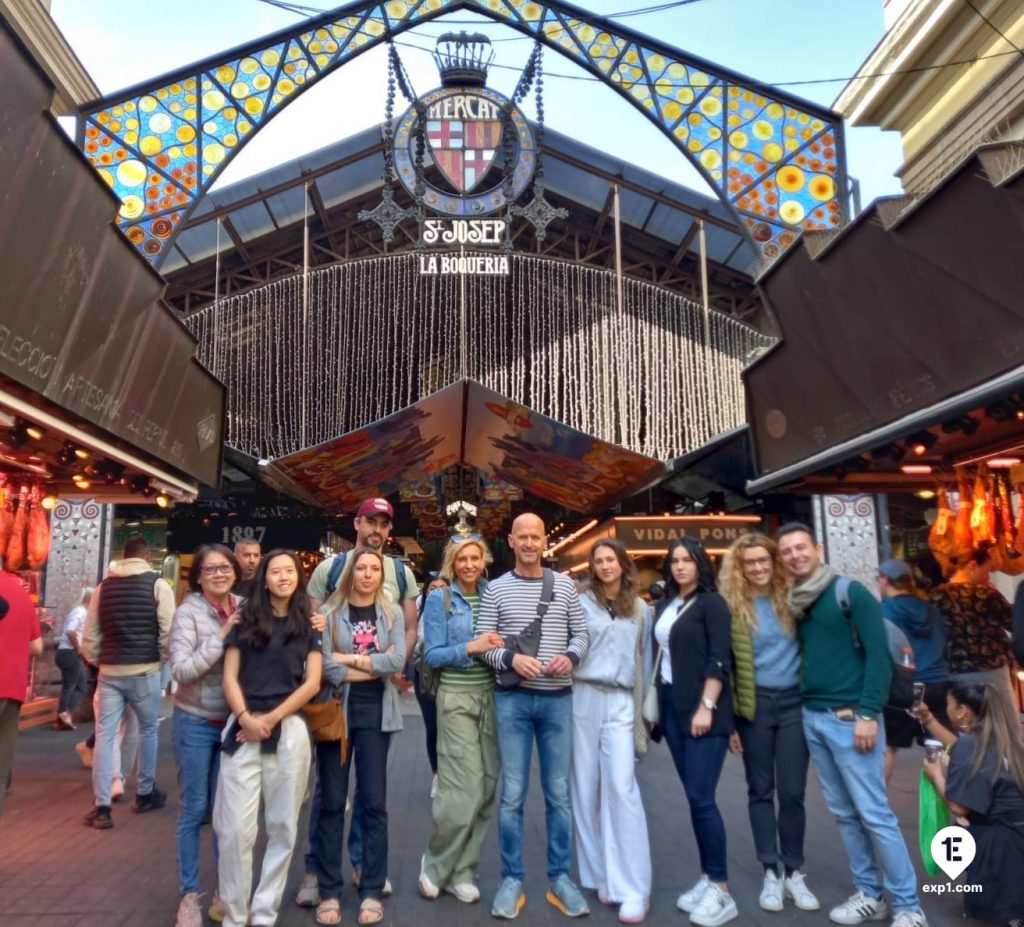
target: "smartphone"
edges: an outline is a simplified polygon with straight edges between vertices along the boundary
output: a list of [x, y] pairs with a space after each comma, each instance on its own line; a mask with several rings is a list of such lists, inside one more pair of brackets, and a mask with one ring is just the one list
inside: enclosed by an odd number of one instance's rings
[[846, 707], [848, 708], [835, 709], [835, 716], [841, 721], [852, 722], [856, 720], [854, 709]]
[[925, 686], [924, 682], [913, 682], [913, 707], [917, 708], [924, 702]]

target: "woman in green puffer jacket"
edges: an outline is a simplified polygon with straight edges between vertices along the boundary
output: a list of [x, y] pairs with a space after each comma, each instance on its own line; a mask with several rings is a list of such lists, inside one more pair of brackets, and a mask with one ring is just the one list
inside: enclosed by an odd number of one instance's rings
[[756, 851], [766, 873], [758, 904], [766, 911], [781, 911], [787, 896], [802, 910], [818, 910], [820, 902], [806, 886], [802, 872], [805, 825], [804, 797], [809, 756], [803, 732], [800, 686], [800, 652], [794, 621], [787, 603], [787, 581], [776, 559], [776, 544], [763, 534], [745, 534], [733, 544], [722, 565], [718, 586], [732, 613], [733, 683], [737, 730], [730, 737], [730, 749], [743, 757], [748, 787], [748, 807]]

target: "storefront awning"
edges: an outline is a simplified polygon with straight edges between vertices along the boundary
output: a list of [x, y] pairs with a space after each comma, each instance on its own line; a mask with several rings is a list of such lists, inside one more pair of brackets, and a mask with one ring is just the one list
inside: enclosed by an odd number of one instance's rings
[[260, 469], [266, 482], [280, 490], [342, 510], [353, 510], [365, 496], [395, 494], [403, 484], [428, 478], [457, 463], [467, 464], [575, 512], [605, 509], [655, 483], [664, 476], [665, 466], [659, 461], [614, 446], [540, 414], [470, 380], [463, 380], [364, 428], [315, 447], [269, 462]]
[[47, 112], [53, 88], [0, 22], [0, 176], [5, 177], [5, 193], [0, 198], [0, 375], [13, 385], [8, 391], [31, 404], [33, 396], [43, 396], [52, 414], [145, 457], [154, 466], [212, 485], [219, 483], [224, 413], [224, 388], [194, 358], [196, 340], [160, 300], [166, 284], [115, 228], [114, 220], [121, 205]]
[[1020, 241], [1024, 239], [1024, 174], [1018, 145], [998, 145], [979, 150], [921, 201], [897, 198], [877, 202], [836, 237], [808, 235], [758, 281], [778, 321], [784, 339], [743, 373], [758, 477], [747, 486], [749, 494], [774, 489], [870, 447], [891, 430], [897, 434], [955, 417], [962, 402], [968, 409], [984, 403], [989, 391], [1007, 393], [1018, 387], [1024, 352], [1024, 303], [1020, 296]]

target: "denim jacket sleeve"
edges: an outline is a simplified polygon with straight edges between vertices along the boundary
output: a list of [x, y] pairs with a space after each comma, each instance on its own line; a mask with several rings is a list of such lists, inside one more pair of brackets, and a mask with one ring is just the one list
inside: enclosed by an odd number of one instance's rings
[[424, 611], [424, 658], [427, 664], [433, 668], [450, 667], [462, 670], [470, 668], [474, 662], [473, 657], [468, 654], [468, 642], [448, 644], [448, 618], [444, 606], [445, 597], [443, 589], [435, 589], [428, 596]]

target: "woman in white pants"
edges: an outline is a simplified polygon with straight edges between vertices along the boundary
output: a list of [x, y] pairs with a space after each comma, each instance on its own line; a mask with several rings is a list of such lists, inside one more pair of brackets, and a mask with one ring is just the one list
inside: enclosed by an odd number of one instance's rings
[[591, 642], [586, 656], [574, 672], [573, 711], [573, 758], [571, 784], [574, 826], [582, 886], [596, 890], [602, 904], [619, 904], [619, 921], [629, 924], [642, 923], [648, 910], [651, 882], [651, 860], [645, 816], [635, 772], [634, 748], [635, 694], [642, 692], [651, 672], [650, 637], [650, 610], [638, 594], [638, 573], [623, 544], [612, 537], [599, 540], [589, 552], [589, 583], [580, 598]]
[[[227, 722], [212, 822], [219, 842], [219, 894], [225, 910], [225, 927], [270, 927], [275, 924], [294, 847], [300, 808], [306, 787], [311, 755], [309, 731], [298, 710], [319, 691], [322, 663], [322, 635], [311, 628], [311, 612], [301, 563], [292, 551], [275, 550], [262, 560], [253, 582], [253, 595], [243, 607], [239, 621], [225, 640], [223, 679], [225, 696], [232, 713]], [[260, 879], [250, 904], [253, 847], [256, 840], [261, 797], [267, 840]]]

